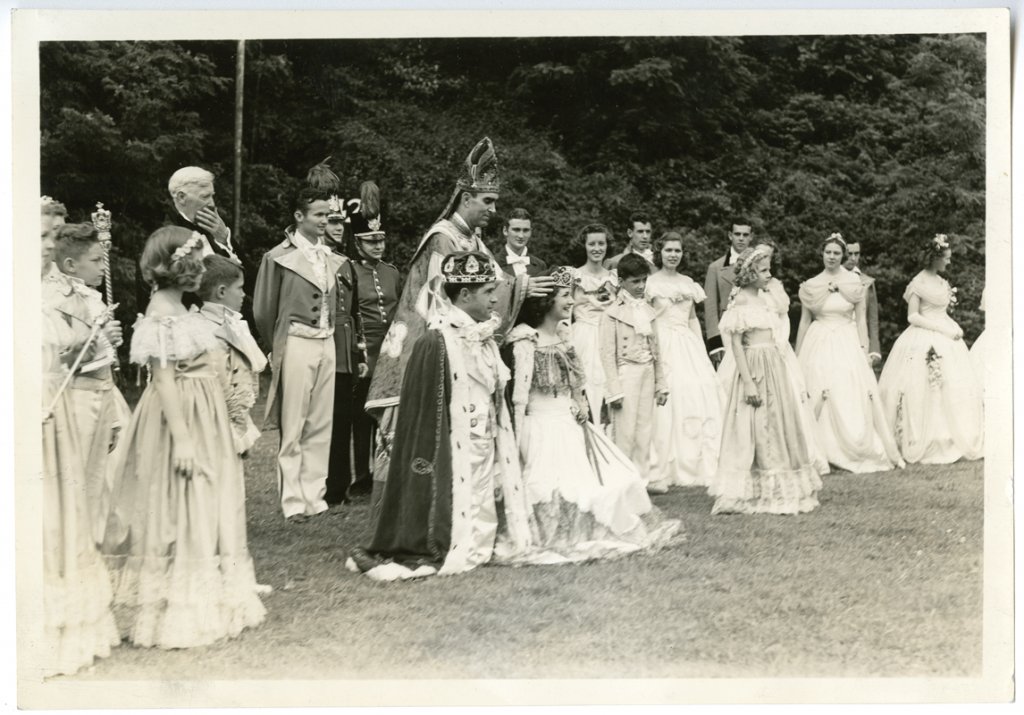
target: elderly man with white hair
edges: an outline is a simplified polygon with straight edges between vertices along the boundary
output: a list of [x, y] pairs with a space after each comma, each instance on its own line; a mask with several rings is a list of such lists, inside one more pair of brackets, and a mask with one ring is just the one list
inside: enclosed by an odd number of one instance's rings
[[[168, 182], [168, 189], [175, 211], [169, 212], [164, 225], [175, 225], [199, 233], [203, 238], [203, 256], [214, 254], [226, 257], [237, 263], [242, 263], [232, 243], [232, 233], [218, 214], [214, 201], [214, 174], [200, 167], [188, 166], [179, 169], [173, 173]], [[152, 289], [137, 272], [137, 312], [144, 312]], [[187, 307], [200, 302], [194, 294], [186, 293], [183, 301]], [[246, 309], [242, 314], [249, 315], [252, 309]]]
[[205, 237], [204, 256], [213, 253], [223, 256], [239, 261], [231, 242], [231, 231], [218, 214], [214, 201], [214, 174], [195, 165], [178, 169], [169, 179], [168, 188], [177, 213], [171, 222], [182, 227], [196, 231]]

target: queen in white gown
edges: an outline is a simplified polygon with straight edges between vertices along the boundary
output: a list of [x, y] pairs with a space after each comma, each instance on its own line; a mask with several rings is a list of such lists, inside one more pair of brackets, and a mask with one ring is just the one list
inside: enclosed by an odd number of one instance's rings
[[668, 403], [655, 411], [654, 440], [657, 468], [651, 476], [654, 487], [710, 485], [717, 469], [722, 426], [722, 404], [724, 396], [707, 353], [695, 307], [706, 298], [704, 290], [689, 277], [677, 272], [682, 259], [682, 238], [677, 232], [667, 232], [655, 242], [655, 263], [661, 269], [648, 277], [644, 296], [656, 312], [655, 326], [662, 359], [667, 366]]
[[824, 242], [822, 254], [825, 271], [801, 284], [799, 293], [802, 311], [796, 350], [817, 424], [816, 437], [830, 464], [855, 473], [864, 473], [890, 470], [895, 465], [904, 466], [897, 447], [878, 392], [878, 386], [867, 355], [868, 341], [865, 316], [865, 292], [859, 277], [841, 266], [845, 256], [845, 242], [839, 234], [833, 234]]
[[557, 288], [552, 296], [527, 299], [520, 313], [520, 322], [509, 334], [502, 352], [512, 365], [511, 397], [516, 432], [519, 440], [523, 481], [538, 529], [537, 548], [545, 557], [534, 554], [527, 562], [573, 562], [614, 556], [662, 545], [681, 532], [679, 520], [666, 520], [651, 502], [644, 481], [628, 458], [586, 418], [587, 406], [582, 393], [584, 375], [564, 323], [571, 314], [572, 269], [565, 267], [552, 270]]
[[618, 282], [615, 271], [604, 268], [603, 263], [607, 251], [608, 231], [602, 224], [592, 224], [584, 227], [580, 233], [580, 240], [587, 255], [587, 262], [576, 270], [574, 276], [571, 342], [583, 367], [585, 378], [584, 389], [592, 421], [596, 424], [600, 424], [605, 391], [605, 380], [599, 353], [598, 325], [602, 314], [613, 301], [617, 291]]
[[895, 342], [880, 378], [879, 385], [887, 417], [893, 424], [898, 445], [904, 459], [909, 463], [948, 464], [962, 458], [977, 459], [983, 456], [983, 393], [978, 384], [961, 328], [948, 314], [949, 307], [955, 302], [953, 289], [939, 273], [945, 270], [950, 260], [949, 240], [941, 234], [930, 240], [926, 249], [927, 267], [915, 276], [903, 294], [908, 306], [908, 327]]

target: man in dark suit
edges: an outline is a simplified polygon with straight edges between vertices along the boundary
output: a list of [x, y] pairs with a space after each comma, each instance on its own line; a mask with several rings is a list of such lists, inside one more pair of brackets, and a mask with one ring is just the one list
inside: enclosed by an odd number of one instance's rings
[[604, 267], [610, 270], [615, 270], [623, 256], [632, 253], [642, 256], [647, 262], [652, 273], [658, 269], [655, 265], [652, 247], [653, 231], [651, 220], [647, 214], [638, 211], [631, 214], [629, 221], [629, 227], [626, 232], [629, 242], [623, 252], [605, 260]]
[[878, 304], [874, 278], [863, 273], [859, 266], [861, 255], [861, 246], [859, 241], [852, 241], [847, 243], [847, 255], [844, 265], [846, 269], [858, 274], [865, 289], [866, 295], [866, 318], [869, 337], [869, 355], [873, 368], [877, 369], [881, 362], [881, 358], [879, 338]]
[[[174, 172], [168, 182], [168, 188], [174, 207], [164, 225], [175, 225], [199, 233], [204, 239], [203, 256], [214, 254], [226, 257], [241, 265], [241, 261], [232, 242], [232, 233], [219, 215], [214, 200], [214, 174], [197, 166], [187, 166]], [[137, 310], [144, 313], [152, 288], [141, 278], [141, 271], [136, 271]], [[182, 300], [188, 306], [201, 302], [193, 294], [187, 293]], [[242, 314], [251, 322], [250, 308], [247, 304]]]
[[532, 235], [532, 219], [527, 210], [522, 208], [516, 208], [509, 213], [502, 230], [505, 241], [504, 250], [496, 251], [494, 255], [496, 261], [506, 274], [514, 276], [525, 274], [529, 276], [536, 276], [547, 269], [546, 262], [534, 255], [528, 255], [528, 244]]
[[752, 238], [751, 222], [746, 219], [737, 217], [731, 221], [729, 235], [730, 247], [727, 253], [710, 264], [706, 273], [704, 312], [707, 351], [716, 367], [724, 355], [724, 348], [718, 325], [722, 315], [727, 307], [731, 291], [734, 285], [735, 277], [734, 267], [739, 254], [750, 245]]

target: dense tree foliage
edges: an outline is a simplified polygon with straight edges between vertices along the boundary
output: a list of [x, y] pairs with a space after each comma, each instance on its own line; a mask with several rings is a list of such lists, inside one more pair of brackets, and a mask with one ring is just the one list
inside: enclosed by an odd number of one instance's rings
[[[637, 207], [652, 213], [656, 232], [675, 227], [687, 237], [687, 272], [701, 282], [706, 265], [725, 250], [727, 225], [734, 212], [752, 217], [758, 234], [772, 236], [783, 248], [783, 278], [789, 290], [820, 270], [819, 242], [834, 230], [863, 243], [866, 270], [878, 278], [884, 348], [906, 324], [903, 287], [920, 267], [920, 246], [938, 231], [953, 237], [954, 261], [949, 275], [962, 297], [955, 316], [972, 340], [983, 326], [977, 307], [984, 278], [985, 45], [982, 35], [884, 36], [253, 41], [247, 44], [242, 221], [236, 230], [252, 277], [264, 250], [277, 243], [290, 219], [289, 200], [310, 166], [330, 154], [336, 171], [353, 190], [366, 178], [381, 184], [392, 260], [402, 268], [419, 236], [444, 206], [459, 164], [475, 141], [487, 134], [497, 143], [504, 185], [500, 208], [526, 207], [535, 215], [534, 250], [551, 262], [583, 262], [574, 235], [582, 224], [598, 219], [612, 225], [620, 248], [628, 214]], [[59, 197], [79, 220], [101, 199], [114, 212], [117, 282], [128, 287], [141, 244], [170, 210], [165, 181], [176, 167], [194, 162], [217, 173], [220, 213], [231, 217], [235, 42], [108, 42], [104, 43], [46, 43], [41, 50], [43, 192]], [[124, 290], [124, 313], [138, 309]]]

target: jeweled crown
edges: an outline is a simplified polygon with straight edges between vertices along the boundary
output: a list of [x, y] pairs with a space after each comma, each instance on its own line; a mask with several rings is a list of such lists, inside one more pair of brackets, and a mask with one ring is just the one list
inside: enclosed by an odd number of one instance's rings
[[481, 284], [493, 282], [497, 279], [492, 262], [486, 254], [479, 252], [471, 251], [469, 252], [458, 252], [450, 254], [443, 261], [441, 270], [445, 283], [466, 284]]

